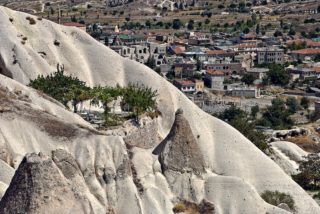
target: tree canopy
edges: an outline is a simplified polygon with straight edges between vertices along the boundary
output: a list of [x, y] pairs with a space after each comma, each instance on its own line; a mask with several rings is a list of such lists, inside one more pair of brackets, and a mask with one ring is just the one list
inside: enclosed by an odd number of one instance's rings
[[289, 83], [290, 77], [289, 73], [285, 70], [283, 65], [273, 64], [271, 64], [267, 67], [269, 67], [269, 70], [267, 74], [267, 80], [271, 82], [272, 84], [277, 85], [285, 86], [286, 85]]
[[301, 161], [299, 165], [299, 169], [300, 173], [296, 175], [293, 176], [293, 179], [301, 186], [305, 189], [309, 189], [318, 190], [320, 189], [320, 156], [317, 154], [310, 154], [304, 158], [306, 159], [302, 161]]
[[74, 108], [74, 112], [78, 112], [77, 111], [76, 105], [83, 100], [87, 99], [89, 88], [84, 81], [82, 81], [75, 77], [65, 75], [64, 71], [64, 67], [57, 64], [57, 71], [45, 77], [43, 75], [39, 76], [34, 80], [30, 80], [29, 86], [41, 91], [46, 94], [59, 101], [64, 105], [67, 106], [68, 102], [72, 101]]
[[276, 98], [272, 100], [272, 105], [268, 107], [267, 108], [262, 117], [259, 121], [259, 125], [261, 125], [269, 127], [276, 129], [286, 129], [291, 127], [294, 123], [290, 116], [292, 114], [287, 108], [285, 103], [282, 99], [278, 98]]
[[65, 75], [63, 66], [57, 66], [57, 71], [45, 77], [43, 76], [38, 76], [35, 80], [31, 80], [29, 86], [30, 86], [46, 94], [59, 101], [68, 107], [68, 102], [72, 104], [74, 112], [77, 113], [77, 105], [85, 100], [89, 100], [91, 105], [102, 105], [104, 112], [103, 114], [105, 121], [108, 121], [110, 114], [110, 109], [108, 104], [122, 97], [122, 103], [128, 107], [128, 109], [136, 119], [142, 114], [146, 112], [152, 112], [156, 110], [156, 103], [157, 91], [152, 90], [152, 88], [142, 85], [134, 84], [130, 83], [127, 87], [120, 87], [118, 84], [116, 87], [106, 86], [96, 86], [92, 88], [88, 87], [84, 81], [80, 81], [78, 78], [66, 75]]

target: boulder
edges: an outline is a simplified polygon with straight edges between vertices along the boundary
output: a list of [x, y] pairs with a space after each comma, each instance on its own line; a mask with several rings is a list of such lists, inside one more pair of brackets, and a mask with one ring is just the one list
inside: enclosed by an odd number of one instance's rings
[[183, 115], [183, 110], [178, 110], [175, 115], [175, 120], [170, 132], [163, 142], [161, 143], [160, 147], [162, 147], [159, 159], [162, 167], [163, 171], [169, 170], [183, 173], [186, 172], [192, 172], [195, 174], [200, 174], [205, 172], [205, 165], [203, 157], [196, 139], [194, 137], [188, 121]]

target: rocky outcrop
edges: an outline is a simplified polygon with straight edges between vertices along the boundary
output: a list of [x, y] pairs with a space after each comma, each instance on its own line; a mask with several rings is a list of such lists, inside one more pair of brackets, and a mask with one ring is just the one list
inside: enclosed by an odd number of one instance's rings
[[285, 140], [291, 137], [304, 136], [310, 134], [310, 130], [309, 130], [305, 128], [293, 128], [295, 129], [285, 130], [274, 131], [272, 134], [270, 141], [274, 141]]
[[26, 156], [21, 163], [14, 176], [10, 185], [0, 203], [0, 213], [6, 214], [21, 213], [31, 213], [35, 214], [39, 213], [84, 213], [82, 210], [80, 201], [75, 198], [73, 191], [67, 179], [65, 178], [51, 158], [42, 154], [37, 154], [33, 153]]
[[205, 166], [203, 156], [198, 145], [187, 120], [183, 115], [183, 112], [180, 108], [176, 113], [174, 123], [170, 132], [167, 137], [156, 150], [161, 150], [160, 155], [160, 161], [162, 168], [164, 172], [168, 170], [180, 172], [182, 173], [187, 172], [192, 172], [195, 174], [202, 174], [205, 170]]
[[[127, 133], [127, 135], [123, 138], [125, 143], [129, 146], [133, 146], [136, 147], [146, 149], [154, 148], [155, 146], [156, 145], [160, 143], [159, 141], [160, 141], [158, 134], [158, 124], [156, 120], [144, 120], [146, 121], [142, 121], [141, 125], [138, 127], [136, 127]], [[144, 137], [142, 139], [141, 135], [142, 136]]]

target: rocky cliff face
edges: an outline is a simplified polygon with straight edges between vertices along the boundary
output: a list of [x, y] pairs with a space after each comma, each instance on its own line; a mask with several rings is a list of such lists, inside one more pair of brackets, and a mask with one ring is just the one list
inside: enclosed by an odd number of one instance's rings
[[[28, 154], [22, 161], [13, 178], [12, 179], [11, 184], [0, 202], [0, 213], [58, 213], [83, 213], [82, 208], [84, 204], [82, 200], [77, 200], [73, 191], [69, 180], [61, 172], [52, 159], [40, 153], [41, 154]], [[66, 169], [65, 167], [60, 165], [62, 168]]]
[[169, 171], [173, 171], [181, 173], [192, 173], [198, 175], [202, 174], [205, 170], [205, 163], [201, 151], [193, 134], [189, 124], [187, 120], [183, 115], [183, 110], [179, 109], [175, 115], [175, 120], [171, 129], [168, 135], [159, 147], [163, 147], [159, 157], [163, 172]]
[[[1, 154], [0, 169], [0, 196], [7, 190], [1, 201], [2, 210], [22, 212], [32, 209], [35, 213], [43, 211], [43, 205], [52, 204], [47, 207], [58, 212], [66, 206], [64, 194], [71, 201], [65, 213], [80, 209], [79, 213], [147, 213], [162, 214], [173, 213], [173, 208], [181, 201], [199, 205], [204, 199], [218, 213], [289, 213], [284, 210], [265, 203], [259, 194], [267, 190], [284, 192], [291, 195], [295, 201], [297, 213], [320, 214], [320, 208], [310, 196], [286, 175], [282, 169], [260, 151], [249, 141], [237, 131], [223, 122], [203, 112], [172, 85], [144, 65], [122, 58], [114, 52], [93, 39], [80, 29], [65, 27], [34, 17], [37, 23], [31, 26], [26, 18], [30, 15], [0, 7], [0, 54], [2, 71], [9, 71], [11, 79], [0, 74], [0, 84], [4, 93], [0, 93], [3, 98], [0, 103], [0, 148]], [[119, 85], [124, 86], [130, 83], [141, 83], [158, 91], [157, 103], [161, 116], [156, 120], [157, 134], [161, 139], [165, 139], [158, 153], [153, 153], [154, 148], [146, 148], [138, 145], [154, 145], [147, 142], [140, 143], [137, 137], [132, 138], [130, 149], [126, 146], [123, 135], [110, 135], [96, 130], [90, 125], [55, 101], [27, 87], [29, 80], [55, 71], [57, 63], [64, 64], [66, 73], [77, 77], [91, 85]], [[182, 109], [184, 114], [175, 116], [177, 109]], [[25, 44], [21, 43], [22, 35], [28, 38]], [[41, 152], [45, 155], [26, 155]], [[41, 181], [33, 184], [30, 179]], [[60, 42], [59, 46], [54, 45], [55, 40]], [[54, 175], [51, 179], [49, 171]], [[27, 187], [33, 190], [28, 192]], [[15, 169], [16, 173], [12, 179]]]

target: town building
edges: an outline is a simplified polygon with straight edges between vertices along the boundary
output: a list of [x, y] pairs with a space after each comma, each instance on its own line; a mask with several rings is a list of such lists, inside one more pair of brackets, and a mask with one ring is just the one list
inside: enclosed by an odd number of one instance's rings
[[202, 67], [203, 65], [203, 69], [208, 70], [217, 70], [222, 71], [225, 75], [226, 76], [237, 75], [242, 73], [242, 64], [238, 62], [234, 62], [219, 60], [215, 60], [217, 61], [207, 61], [203, 62]]
[[209, 69], [208, 71], [207, 69], [204, 79], [204, 84], [210, 89], [216, 91], [220, 91], [224, 90], [224, 82], [225, 76], [224, 72], [217, 70]]
[[320, 54], [320, 47], [319, 49], [311, 48], [306, 48], [308, 49], [304, 49], [296, 50], [292, 51], [290, 55], [291, 55], [294, 60], [304, 60], [308, 58], [313, 59], [318, 55]]
[[75, 22], [67, 22], [62, 24], [65, 26], [72, 27], [76, 27], [86, 32], [86, 25]]
[[252, 98], [256, 98], [260, 97], [260, 89], [259, 89], [255, 87], [248, 87], [244, 85], [240, 84], [230, 84], [227, 86], [226, 95], [230, 96], [239, 97]]
[[293, 81], [297, 79], [301, 79], [303, 80], [311, 78], [317, 78], [317, 74], [314, 69], [310, 68], [296, 67], [289, 67], [291, 68], [287, 68], [287, 70], [290, 74], [291, 80]]
[[284, 51], [283, 49], [271, 48], [262, 48], [258, 50], [257, 51], [257, 55], [256, 60], [257, 64], [284, 64]]
[[252, 68], [248, 70], [247, 73], [252, 75], [256, 78], [255, 79], [263, 80], [262, 79], [267, 76], [267, 74], [269, 71], [269, 69], [267, 68]]
[[196, 83], [190, 80], [175, 80], [173, 83], [176, 87], [184, 93], [192, 93], [196, 92]]

